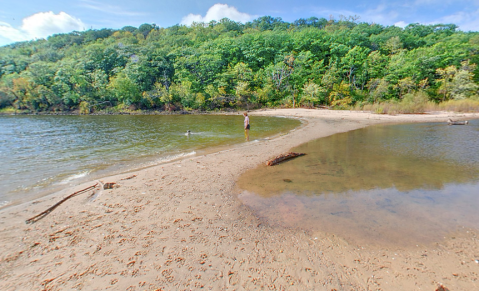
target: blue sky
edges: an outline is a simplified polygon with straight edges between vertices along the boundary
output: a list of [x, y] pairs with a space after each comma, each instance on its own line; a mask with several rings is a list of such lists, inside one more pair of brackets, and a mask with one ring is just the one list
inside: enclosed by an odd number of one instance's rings
[[339, 0], [335, 1], [289, 0], [256, 0], [212, 1], [178, 0], [172, 1], [156, 0], [17, 0], [0, 0], [0, 45], [20, 41], [46, 37], [52, 34], [79, 30], [107, 28], [119, 28], [129, 25], [137, 27], [144, 23], [154, 23], [161, 27], [168, 27], [179, 23], [189, 25], [192, 21], [207, 22], [227, 17], [236, 21], [245, 22], [264, 15], [279, 17], [286, 21], [291, 21], [312, 16], [328, 18], [332, 16], [337, 18], [341, 15], [348, 16], [360, 16], [359, 21], [389, 25], [405, 26], [410, 23], [455, 23], [464, 31], [479, 31], [479, 0]]

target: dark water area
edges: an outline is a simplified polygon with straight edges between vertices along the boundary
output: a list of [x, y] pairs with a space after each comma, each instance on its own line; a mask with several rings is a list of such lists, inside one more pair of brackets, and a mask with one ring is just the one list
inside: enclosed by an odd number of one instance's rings
[[373, 126], [316, 140], [297, 147], [292, 151], [308, 153], [307, 155], [272, 167], [261, 166], [244, 174], [237, 183], [241, 191], [239, 197], [247, 205], [262, 219], [272, 225], [291, 227], [336, 234], [351, 241], [362, 243], [405, 245], [425, 244], [438, 241], [450, 233], [465, 228], [479, 229], [479, 120], [475, 120], [466, 126], [449, 126], [437, 123]]
[[[184, 157], [189, 157], [215, 147], [230, 146], [245, 141], [242, 116], [202, 115], [138, 116], [119, 115], [115, 116], [0, 116], [0, 207], [30, 200], [35, 197], [75, 184], [108, 175], [125, 172]], [[288, 131], [299, 125], [300, 121], [286, 118], [258, 117], [253, 116], [249, 119], [251, 123], [250, 140], [252, 141]], [[187, 130], [191, 131], [190, 135], [185, 134]]]

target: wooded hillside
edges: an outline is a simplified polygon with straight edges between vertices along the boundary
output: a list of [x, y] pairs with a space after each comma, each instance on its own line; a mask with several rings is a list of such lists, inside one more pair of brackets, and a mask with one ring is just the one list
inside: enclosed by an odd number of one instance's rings
[[280, 19], [266, 16], [244, 24], [225, 19], [215, 22], [194, 24], [190, 27], [177, 25], [165, 29], [145, 23], [138, 28], [128, 26], [120, 30], [104, 29], [55, 35], [43, 40], [17, 43], [0, 48], [0, 109], [39, 111], [69, 111], [78, 109], [84, 113], [107, 109], [208, 110], [227, 108], [249, 108], [265, 106], [312, 106], [325, 105], [339, 108], [394, 99], [416, 98], [438, 102], [454, 99], [478, 99], [479, 69], [479, 32], [460, 32], [454, 24], [423, 25], [411, 24], [404, 28], [357, 22], [353, 17], [331, 20], [314, 18], [300, 19], [291, 24]]

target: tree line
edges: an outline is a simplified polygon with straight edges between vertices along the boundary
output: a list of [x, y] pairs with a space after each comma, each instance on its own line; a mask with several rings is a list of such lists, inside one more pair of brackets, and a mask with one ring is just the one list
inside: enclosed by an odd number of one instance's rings
[[31, 112], [79, 111], [83, 113], [112, 109], [194, 110], [208, 110], [235, 108], [323, 106], [343, 108], [388, 100], [401, 100], [418, 96], [434, 102], [463, 99], [479, 99], [479, 32], [461, 32], [455, 24], [422, 25], [413, 23], [404, 28], [359, 22], [356, 17], [328, 19], [312, 17], [288, 23], [279, 18], [264, 16], [244, 24], [227, 19], [205, 23], [194, 23], [190, 26], [176, 25], [165, 29], [152, 24], [144, 24], [138, 27], [127, 26], [118, 30], [104, 29], [53, 35], [45, 39], [11, 44], [0, 48], [0, 110], [25, 110]]

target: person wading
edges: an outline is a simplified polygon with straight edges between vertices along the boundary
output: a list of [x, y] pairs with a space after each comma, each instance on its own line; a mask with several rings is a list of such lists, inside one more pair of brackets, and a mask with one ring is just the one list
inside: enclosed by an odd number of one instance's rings
[[245, 134], [246, 141], [249, 141], [249, 132], [250, 128], [249, 119], [247, 112], [244, 112], [243, 114], [245, 118], [244, 120], [244, 124]]

